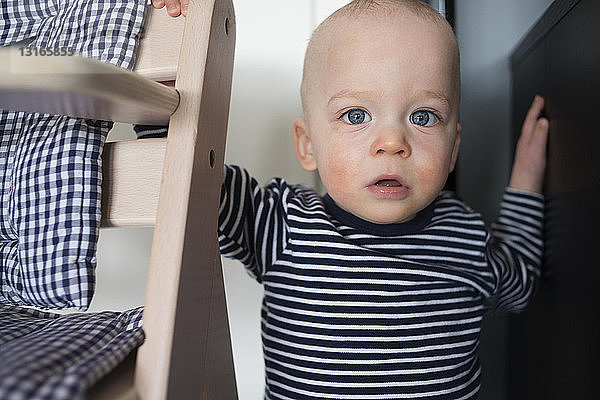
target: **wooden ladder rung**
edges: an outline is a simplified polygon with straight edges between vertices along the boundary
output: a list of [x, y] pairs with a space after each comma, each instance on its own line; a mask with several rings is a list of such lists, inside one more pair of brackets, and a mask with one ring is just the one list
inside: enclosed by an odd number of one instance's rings
[[0, 102], [2, 109], [65, 115], [85, 118], [142, 124], [161, 124], [166, 123], [179, 104], [179, 95], [176, 89], [163, 85], [137, 73], [96, 60], [77, 56], [50, 56], [34, 55], [26, 56], [23, 51], [15, 47], [0, 48], [0, 62], [3, 72], [0, 76]]
[[121, 142], [105, 143], [103, 155], [102, 213], [101, 225], [105, 227], [128, 226], [153, 226], [155, 221], [167, 139], [143, 139]]

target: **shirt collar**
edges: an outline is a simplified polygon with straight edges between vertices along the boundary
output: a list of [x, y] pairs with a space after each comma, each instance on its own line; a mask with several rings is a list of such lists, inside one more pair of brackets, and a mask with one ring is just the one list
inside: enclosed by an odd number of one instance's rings
[[422, 210], [411, 220], [404, 223], [380, 224], [371, 222], [363, 219], [342, 209], [335, 202], [327, 193], [323, 198], [325, 207], [329, 214], [341, 223], [362, 232], [378, 236], [395, 236], [418, 232], [422, 230], [432, 219], [435, 206], [435, 201]]

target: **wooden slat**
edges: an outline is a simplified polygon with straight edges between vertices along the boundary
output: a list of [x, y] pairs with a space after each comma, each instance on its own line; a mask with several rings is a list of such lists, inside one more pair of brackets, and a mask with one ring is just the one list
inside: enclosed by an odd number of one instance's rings
[[67, 115], [86, 118], [143, 124], [155, 124], [166, 123], [179, 104], [179, 94], [174, 88], [166, 86], [128, 70], [95, 60], [76, 56], [23, 56], [18, 49], [10, 47], [0, 48], [0, 65], [2, 69], [0, 76], [0, 109]]
[[142, 37], [137, 54], [137, 59], [134, 71], [143, 76], [156, 81], [173, 81], [176, 77], [179, 55], [185, 22], [185, 18], [181, 15], [175, 19], [166, 13], [166, 7], [160, 9], [156, 9], [150, 6], [147, 11], [143, 37]]
[[225, 289], [220, 254], [217, 248], [213, 264], [213, 286], [211, 290], [211, 306], [209, 320], [210, 321], [206, 346], [207, 350], [205, 365], [205, 374], [204, 378], [207, 383], [206, 388], [206, 399], [215, 400], [231, 400], [237, 398], [237, 393], [232, 351], [225, 293]]
[[106, 143], [103, 154], [102, 215], [101, 226], [153, 226], [155, 222], [166, 144], [166, 139], [145, 139], [129, 141]]
[[[216, 233], [230, 97], [235, 31], [233, 8], [230, 0], [190, 1], [187, 15], [176, 84], [181, 96], [180, 106], [170, 119], [169, 132], [150, 265], [144, 315], [144, 329], [147, 341], [139, 348], [136, 372], [136, 387], [142, 399], [236, 399], [237, 395], [225, 307], [215, 307], [223, 303], [225, 294], [218, 282], [218, 274], [222, 274], [217, 255], [218, 251]], [[223, 336], [218, 348], [206, 350], [213, 342], [211, 332], [220, 332]], [[226, 361], [207, 364], [214, 356]], [[221, 315], [215, 318], [215, 309]]]

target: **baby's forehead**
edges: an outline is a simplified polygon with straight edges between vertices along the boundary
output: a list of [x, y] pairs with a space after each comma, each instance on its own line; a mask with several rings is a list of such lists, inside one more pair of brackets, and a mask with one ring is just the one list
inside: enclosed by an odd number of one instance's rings
[[[455, 84], [453, 89], [459, 98], [460, 74], [458, 45], [451, 27], [441, 15], [417, 14], [409, 10], [400, 9], [395, 12], [375, 12], [362, 10], [352, 13], [335, 13], [323, 22], [315, 31], [306, 52], [302, 90], [303, 104], [306, 105], [306, 98], [312, 90], [312, 86], [334, 67], [331, 63], [332, 55], [347, 52], [348, 56], [343, 62], [361, 62], [361, 53], [377, 45], [385, 49], [389, 46], [391, 56], [410, 60], [411, 55], [402, 48], [402, 46], [417, 43], [417, 50], [420, 45], [435, 46], [441, 58], [421, 60], [421, 62], [432, 65], [437, 62], [444, 62], [450, 75], [443, 74]], [[408, 69], [419, 68], [428, 65], [418, 65], [408, 63]]]
[[[436, 13], [435, 17], [416, 14], [406, 10], [388, 13], [381, 11], [377, 12], [333, 15], [326, 20], [315, 30], [313, 38], [315, 44], [322, 42], [326, 45], [334, 45], [341, 36], [346, 36], [354, 32], [363, 34], [373, 32], [387, 32], [394, 35], [400, 35], [393, 38], [386, 36], [376, 38], [382, 41], [388, 41], [392, 39], [408, 39], [412, 36], [421, 36], [425, 30], [431, 36], [435, 36], [440, 40], [456, 41], [452, 28], [442, 16]], [[402, 29], [407, 26], [416, 27], [418, 29]]]
[[[312, 45], [312, 51], [307, 51], [305, 63], [317, 63], [317, 68], [314, 72], [323, 72], [334, 54], [347, 54], [347, 58], [341, 60], [350, 63], [361, 62], [368, 53], [374, 49], [380, 49], [391, 57], [402, 58], [415, 57], [413, 50], [419, 52], [434, 51], [441, 56], [446, 55], [444, 61], [454, 62], [454, 57], [458, 58], [458, 46], [453, 33], [434, 21], [419, 19], [413, 16], [375, 16], [369, 15], [359, 20], [354, 18], [342, 16], [332, 20], [316, 36]], [[424, 61], [438, 62], [438, 58]]]
[[326, 19], [314, 32], [307, 49], [305, 63], [318, 62], [333, 49], [349, 41], [370, 41], [373, 45], [390, 43], [391, 41], [400, 42], [410, 42], [427, 39], [433, 39], [445, 46], [458, 56], [458, 45], [452, 29], [445, 19], [434, 10], [427, 14], [414, 12], [405, 8], [396, 7], [395, 9], [389, 10], [384, 8], [355, 10], [354, 12], [336, 12]]

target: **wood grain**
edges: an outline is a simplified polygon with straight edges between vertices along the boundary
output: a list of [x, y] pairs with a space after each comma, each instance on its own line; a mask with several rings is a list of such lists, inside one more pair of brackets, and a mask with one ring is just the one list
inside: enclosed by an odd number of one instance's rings
[[103, 168], [102, 201], [102, 211], [101, 226], [106, 227], [131, 226], [154, 226], [156, 217], [161, 179], [166, 146], [166, 139], [146, 139], [140, 140], [106, 143], [102, 154]]
[[[136, 372], [136, 388], [143, 399], [188, 398], [212, 398], [235, 399], [237, 395], [226, 314], [214, 319], [214, 305], [223, 302], [225, 294], [218, 282], [221, 272], [216, 236], [219, 201], [230, 98], [235, 30], [233, 7], [230, 0], [190, 1], [183, 38], [176, 83], [181, 99], [179, 107], [170, 120], [164, 168], [149, 272], [144, 323], [147, 341], [139, 350]], [[206, 364], [211, 331], [225, 335], [219, 349], [213, 349], [226, 361], [213, 365]], [[211, 150], [215, 155], [215, 161], [211, 168], [210, 157]]]
[[181, 15], [176, 18], [170, 17], [166, 12], [166, 7], [162, 9], [156, 9], [149, 6], [144, 29], [144, 33], [139, 46], [136, 63], [134, 70], [139, 74], [150, 79], [157, 81], [166, 81], [175, 80], [177, 71], [179, 56], [185, 23], [185, 18]]

